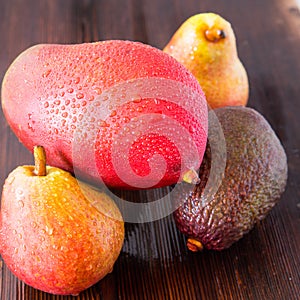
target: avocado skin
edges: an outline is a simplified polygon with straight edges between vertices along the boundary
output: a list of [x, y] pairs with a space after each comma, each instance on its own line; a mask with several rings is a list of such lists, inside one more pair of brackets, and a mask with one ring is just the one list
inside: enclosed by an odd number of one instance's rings
[[224, 176], [217, 191], [209, 200], [202, 197], [208, 177], [209, 178], [212, 155], [210, 151], [209, 142], [199, 171], [200, 183], [196, 185], [189, 185], [183, 182], [181, 191], [174, 196], [181, 198], [181, 203], [178, 209], [173, 214], [177, 228], [188, 238], [200, 242], [205, 249], [222, 250], [228, 248], [253, 228], [256, 223], [264, 218], [279, 200], [286, 187], [288, 169], [286, 153], [280, 141], [271, 127], [264, 117], [254, 109], [247, 107], [222, 107], [214, 110], [222, 127], [226, 143], [226, 150], [227, 156]]

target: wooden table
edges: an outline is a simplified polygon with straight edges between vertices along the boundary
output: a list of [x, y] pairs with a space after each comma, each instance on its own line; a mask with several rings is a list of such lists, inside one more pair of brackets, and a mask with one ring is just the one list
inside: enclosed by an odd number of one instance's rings
[[[31, 45], [39, 43], [77, 43], [108, 39], [120, 39], [137, 40], [162, 49], [180, 24], [190, 16], [200, 12], [213, 11], [220, 14], [232, 23], [237, 37], [239, 54], [248, 72], [250, 83], [250, 99], [248, 105], [256, 109], [266, 117], [281, 140], [287, 152], [289, 167], [289, 178], [287, 188], [280, 202], [264, 220], [242, 239], [227, 250], [221, 252], [205, 251], [201, 253], [192, 253], [187, 250], [184, 237], [176, 230], [172, 216], [153, 222], [141, 224], [126, 224], [126, 237], [123, 249], [112, 273], [77, 297], [65, 296], [55, 296], [38, 291], [22, 283], [13, 276], [2, 261], [0, 267], [0, 299], [5, 300], [62, 299], [237, 299], [273, 299], [283, 300], [300, 299], [300, 136], [299, 132], [300, 100], [300, 12], [295, 0], [266, 0], [262, 1], [220, 0], [211, 1], [181, 0], [46, 0], [39, 1], [28, 0], [0, 0], [0, 78], [1, 82], [9, 65], [17, 55]], [[18, 141], [8, 126], [1, 111], [0, 116], [0, 185], [2, 186], [8, 173], [18, 165], [32, 163], [32, 156]], [[138, 199], [142, 194], [138, 192], [127, 192], [128, 199]], [[161, 190], [151, 193], [143, 192], [150, 198]]]

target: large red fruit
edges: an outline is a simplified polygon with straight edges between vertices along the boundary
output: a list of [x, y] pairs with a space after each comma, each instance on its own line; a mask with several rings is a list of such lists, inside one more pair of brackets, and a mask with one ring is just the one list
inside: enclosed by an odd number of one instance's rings
[[26, 50], [12, 63], [5, 76], [2, 87], [2, 106], [7, 121], [21, 142], [30, 150], [34, 145], [41, 144], [45, 147], [49, 164], [59, 167], [83, 177], [95, 181], [103, 180], [107, 185], [117, 187], [144, 188], [157, 187], [176, 183], [188, 169], [198, 169], [206, 146], [207, 132], [207, 107], [205, 97], [199, 84], [190, 72], [173, 58], [156, 48], [137, 42], [113, 40], [109, 41], [71, 45], [37, 45]]

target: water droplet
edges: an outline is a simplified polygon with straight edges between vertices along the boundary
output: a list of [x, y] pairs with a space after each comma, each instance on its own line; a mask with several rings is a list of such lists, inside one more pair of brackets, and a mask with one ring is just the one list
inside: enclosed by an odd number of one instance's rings
[[14, 182], [15, 178], [16, 177], [10, 176], [6, 179], [6, 181], [8, 184], [12, 184]]
[[84, 94], [80, 93], [78, 93], [77, 95], [76, 93], [76, 98], [79, 99], [80, 99], [84, 98]]
[[56, 244], [53, 244], [52, 247], [53, 249], [58, 250], [59, 248], [60, 247]]
[[19, 196], [23, 196], [23, 192], [24, 193], [22, 188], [17, 188], [16, 192], [18, 195]]
[[60, 100], [56, 100], [55, 99], [54, 104], [59, 105], [60, 105], [61, 101]]
[[66, 94], [64, 93], [66, 92], [62, 91], [58, 94], [62, 97]]
[[53, 228], [51, 227], [46, 226], [46, 232], [50, 235], [54, 234], [53, 233]]
[[67, 112], [63, 112], [62, 115], [62, 117], [66, 118], [68, 115], [68, 113]]
[[72, 88], [70, 88], [66, 91], [69, 93], [73, 93], [74, 91], [74, 89]]
[[22, 208], [24, 207], [24, 202], [21, 200], [18, 201], [18, 206]]
[[[58, 225], [61, 227], [64, 227], [64, 223], [60, 221], [58, 221]], [[64, 197], [63, 199], [65, 199]]]
[[31, 228], [36, 228], [37, 227], [37, 223], [33, 221], [29, 224], [33, 227]]
[[99, 126], [102, 127], [109, 127], [109, 125], [106, 121], [100, 120], [99, 122]]
[[31, 123], [27, 123], [27, 125], [28, 129], [32, 131], [33, 133], [35, 131]]
[[48, 108], [49, 106], [49, 102], [46, 101], [44, 104], [44, 108]]
[[74, 80], [74, 83], [77, 84], [80, 82], [80, 78], [78, 77], [77, 76]]
[[39, 206], [40, 204], [40, 202], [38, 201], [33, 201], [34, 206]]
[[94, 88], [94, 90], [97, 95], [101, 95], [102, 91], [101, 89], [97, 87], [98, 88]]
[[89, 264], [86, 268], [87, 271], [92, 270], [93, 267], [92, 264]]
[[67, 250], [69, 249], [64, 246], [61, 246], [60, 249], [61, 251], [65, 252], [69, 251]]
[[115, 110], [113, 110], [110, 115], [110, 117], [113, 117], [117, 115], [117, 111]]
[[51, 69], [49, 69], [45, 71], [42, 76], [44, 78], [48, 77], [51, 72]]
[[192, 133], [196, 132], [195, 131], [195, 128], [192, 124], [189, 128], [189, 132]]

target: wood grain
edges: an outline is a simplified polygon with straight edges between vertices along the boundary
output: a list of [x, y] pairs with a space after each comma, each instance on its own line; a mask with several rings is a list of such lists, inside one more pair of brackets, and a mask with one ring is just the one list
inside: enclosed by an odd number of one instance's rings
[[[239, 54], [248, 72], [251, 87], [249, 105], [263, 114], [277, 133], [287, 152], [289, 167], [288, 186], [280, 202], [272, 211], [269, 216], [242, 239], [227, 250], [221, 252], [205, 251], [201, 253], [190, 253], [185, 246], [185, 239], [177, 230], [171, 216], [154, 222], [142, 224], [126, 224], [126, 237], [123, 249], [112, 273], [77, 297], [50, 295], [29, 287], [14, 277], [1, 260], [0, 267], [0, 299], [5, 300], [80, 299], [84, 300], [139, 299], [272, 299], [284, 300], [300, 299], [300, 175], [300, 137], [299, 132], [300, 98], [300, 12], [295, 0], [242, 1], [238, 0], [216, 1], [174, 0], [60, 0], [43, 1], [0, 0], [0, 78], [1, 82], [9, 65], [17, 55], [31, 45], [39, 43], [77, 43], [109, 39], [120, 39], [137, 40], [162, 49], [175, 31], [186, 18], [199, 12], [212, 11], [219, 13], [232, 23], [237, 38]], [[0, 186], [12, 169], [18, 165], [32, 163], [31, 154], [20, 144], [8, 126], [0, 110]], [[124, 192], [127, 201], [138, 201], [144, 197], [151, 201], [162, 194], [162, 190], [147, 192]]]

